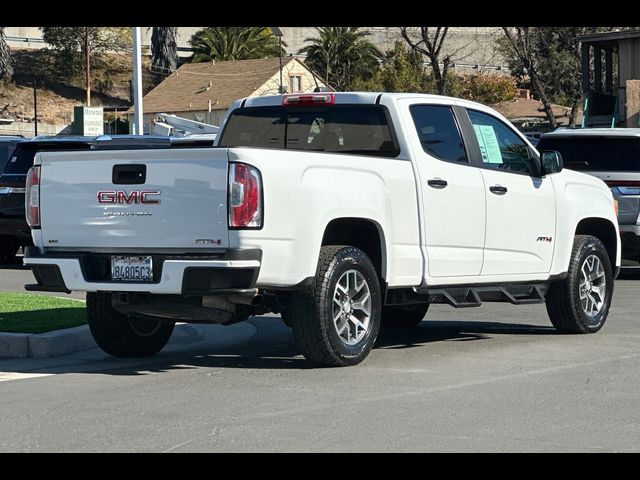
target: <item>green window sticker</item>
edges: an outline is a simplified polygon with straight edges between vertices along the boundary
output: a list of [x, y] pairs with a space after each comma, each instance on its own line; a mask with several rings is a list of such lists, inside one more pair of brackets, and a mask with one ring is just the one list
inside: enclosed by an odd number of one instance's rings
[[494, 164], [502, 164], [503, 162], [501, 151], [494, 128], [488, 125], [474, 125], [474, 127], [482, 155], [483, 162]]

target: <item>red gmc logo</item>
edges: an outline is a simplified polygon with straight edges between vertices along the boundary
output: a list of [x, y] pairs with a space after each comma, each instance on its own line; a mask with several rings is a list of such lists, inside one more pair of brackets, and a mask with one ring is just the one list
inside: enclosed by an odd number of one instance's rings
[[134, 204], [157, 204], [161, 201], [152, 197], [160, 195], [161, 191], [132, 191], [128, 193], [124, 191], [109, 190], [97, 191], [97, 201], [101, 204], [125, 204], [129, 205]]

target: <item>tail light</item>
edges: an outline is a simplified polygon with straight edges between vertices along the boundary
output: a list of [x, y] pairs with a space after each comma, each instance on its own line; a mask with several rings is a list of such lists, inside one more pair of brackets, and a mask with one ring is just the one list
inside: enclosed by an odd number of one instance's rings
[[26, 183], [25, 206], [27, 222], [31, 228], [40, 228], [40, 167], [38, 166], [30, 168], [27, 174]]
[[302, 95], [284, 95], [282, 98], [282, 106], [308, 106], [329, 105], [333, 105], [335, 102], [335, 94], [304, 94]]
[[229, 228], [261, 228], [263, 220], [263, 207], [262, 180], [259, 170], [249, 165], [241, 163], [230, 163], [229, 168], [228, 186], [229, 196]]

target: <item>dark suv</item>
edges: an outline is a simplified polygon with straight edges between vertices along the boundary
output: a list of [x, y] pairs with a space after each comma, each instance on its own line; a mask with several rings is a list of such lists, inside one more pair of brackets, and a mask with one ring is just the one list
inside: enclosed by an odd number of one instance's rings
[[565, 168], [579, 171], [601, 178], [611, 189], [614, 197], [618, 202], [618, 220], [622, 243], [622, 258], [640, 262], [640, 128], [585, 128], [583, 129], [561, 129], [542, 135], [537, 150], [555, 150], [560, 152], [563, 158]]
[[24, 170], [20, 166], [23, 162], [18, 160], [17, 146], [26, 140], [20, 137], [0, 137], [0, 264], [10, 261], [15, 255], [20, 247], [31, 244], [30, 230], [25, 220], [24, 209], [24, 193], [26, 172], [31, 165]]

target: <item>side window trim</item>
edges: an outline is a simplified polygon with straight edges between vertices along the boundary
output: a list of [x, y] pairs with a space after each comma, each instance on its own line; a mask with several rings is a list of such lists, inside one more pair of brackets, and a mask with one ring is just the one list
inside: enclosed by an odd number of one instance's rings
[[466, 149], [469, 161], [469, 165], [480, 168], [485, 168], [482, 159], [480, 148], [470, 119], [466, 109], [458, 105], [452, 105], [452, 109], [458, 123]]
[[[511, 131], [516, 137], [520, 139], [527, 148], [530, 156], [534, 157], [535, 162], [537, 155], [534, 155], [535, 151], [531, 149], [529, 145], [522, 137], [518, 131], [511, 127], [500, 119], [489, 113], [480, 110], [468, 109], [465, 107], [455, 106], [461, 110], [462, 123], [465, 123], [472, 147], [473, 155], [473, 161], [478, 168], [517, 175], [522, 175], [534, 178], [541, 178], [539, 173], [541, 169], [537, 168], [535, 174], [531, 173], [515, 171], [516, 170], [496, 170], [489, 167], [483, 162], [479, 144], [471, 121], [467, 110], [472, 110], [489, 117], [502, 124]], [[538, 162], [536, 161], [536, 167], [538, 166]]]

